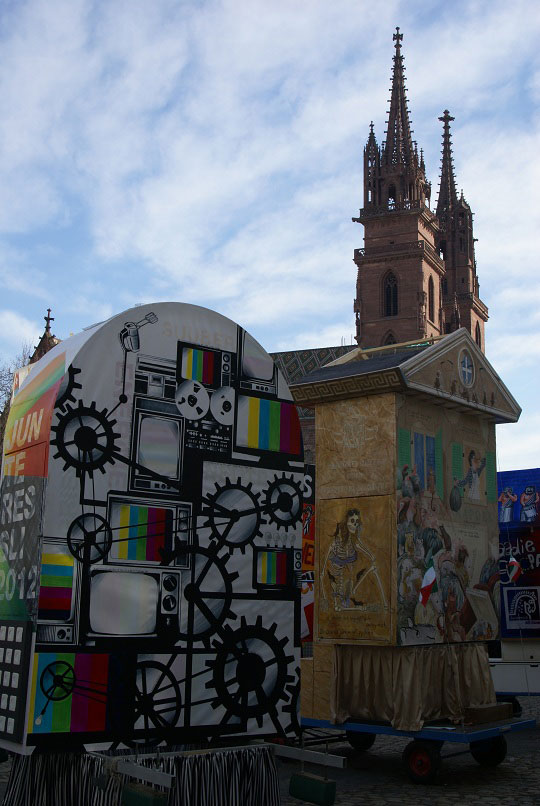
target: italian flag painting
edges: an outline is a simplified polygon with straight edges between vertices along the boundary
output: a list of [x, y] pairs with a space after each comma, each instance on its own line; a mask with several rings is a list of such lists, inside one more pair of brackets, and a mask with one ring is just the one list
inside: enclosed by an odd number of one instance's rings
[[419, 594], [419, 600], [425, 608], [432, 592], [437, 591], [437, 583], [433, 561], [432, 558], [425, 572]]
[[508, 564], [507, 569], [510, 582], [515, 582], [521, 575], [522, 571], [521, 566], [518, 560], [511, 555]]

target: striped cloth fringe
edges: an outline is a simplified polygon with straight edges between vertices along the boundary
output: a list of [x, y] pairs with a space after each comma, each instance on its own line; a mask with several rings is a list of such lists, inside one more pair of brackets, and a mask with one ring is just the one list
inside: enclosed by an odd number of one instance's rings
[[[273, 753], [267, 746], [234, 750], [207, 752], [188, 756], [160, 757], [138, 760], [139, 764], [166, 772], [174, 776], [175, 780], [169, 795], [168, 806], [224, 806], [279, 806], [280, 802], [278, 774]], [[108, 760], [84, 754], [35, 754], [31, 756], [14, 756], [10, 776], [2, 806], [28, 806], [33, 803], [42, 806], [121, 806], [123, 785], [134, 779], [116, 773], [108, 774]], [[98, 785], [99, 775], [104, 776]], [[156, 785], [156, 790], [165, 791]]]

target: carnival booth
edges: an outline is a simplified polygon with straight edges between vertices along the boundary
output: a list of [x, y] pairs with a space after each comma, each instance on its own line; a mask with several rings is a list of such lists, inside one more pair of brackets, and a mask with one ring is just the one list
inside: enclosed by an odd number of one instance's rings
[[290, 734], [297, 722], [300, 627], [301, 540], [303, 453], [298, 417], [289, 390], [267, 353], [244, 329], [217, 313], [187, 304], [163, 303], [136, 307], [67, 339], [17, 377], [4, 441], [0, 586], [0, 667], [3, 685], [0, 706], [0, 745], [18, 753], [150, 743], [189, 743], [214, 737]]
[[302, 658], [301, 717], [336, 724], [348, 719], [385, 721], [400, 730], [418, 731], [426, 720], [446, 718], [462, 722], [468, 709], [496, 702], [485, 643], [499, 635], [499, 580], [495, 424], [518, 421], [520, 407], [466, 331], [462, 329], [435, 342], [352, 352], [291, 386], [297, 405], [315, 407], [316, 459], [315, 620], [313, 658]]

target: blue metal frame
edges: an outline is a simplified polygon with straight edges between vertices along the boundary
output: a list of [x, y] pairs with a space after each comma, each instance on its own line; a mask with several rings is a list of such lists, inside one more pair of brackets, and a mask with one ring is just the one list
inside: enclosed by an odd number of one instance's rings
[[301, 718], [301, 726], [307, 728], [318, 728], [323, 729], [410, 737], [414, 739], [424, 739], [468, 744], [474, 742], [492, 738], [506, 732], [512, 732], [536, 727], [536, 719], [516, 720], [509, 720], [495, 724], [489, 724], [480, 728], [472, 728], [468, 730], [447, 728], [439, 726], [429, 727], [424, 727], [419, 731], [405, 731], [394, 729], [390, 724], [346, 722], [338, 725], [325, 720]]

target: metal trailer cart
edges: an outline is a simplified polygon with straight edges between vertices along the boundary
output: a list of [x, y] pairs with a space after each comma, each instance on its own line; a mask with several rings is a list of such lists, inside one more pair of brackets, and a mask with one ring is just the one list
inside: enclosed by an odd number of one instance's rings
[[[446, 742], [467, 745], [472, 756], [482, 766], [495, 767], [505, 759], [507, 751], [505, 733], [537, 727], [535, 719], [511, 719], [498, 722], [466, 727], [453, 725], [449, 722], [426, 725], [419, 731], [404, 731], [395, 729], [387, 722], [348, 722], [338, 725], [333, 724], [328, 721], [308, 718], [301, 718], [302, 729], [318, 729], [326, 731], [344, 731], [348, 742], [355, 750], [364, 751], [370, 749], [378, 735], [410, 737], [412, 741], [404, 748], [402, 759], [409, 777], [416, 783], [431, 783], [435, 778], [440, 768], [442, 759], [441, 749]], [[461, 750], [458, 752], [446, 754], [445, 759], [468, 751]]]

